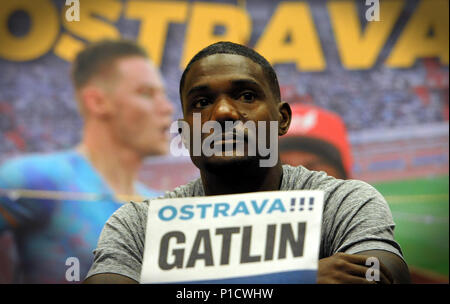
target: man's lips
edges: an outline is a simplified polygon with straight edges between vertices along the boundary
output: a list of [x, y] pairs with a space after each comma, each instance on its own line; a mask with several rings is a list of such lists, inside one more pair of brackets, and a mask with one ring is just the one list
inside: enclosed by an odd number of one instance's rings
[[214, 141], [215, 144], [223, 145], [230, 144], [241, 143], [241, 142], [245, 143], [245, 141], [233, 139], [222, 139]]
[[235, 132], [226, 132], [228, 133], [223, 133], [218, 135], [213, 138], [213, 142], [216, 144], [223, 144], [232, 143], [247, 142], [248, 140], [247, 134], [244, 133], [242, 137], [242, 135], [238, 136], [239, 135]]

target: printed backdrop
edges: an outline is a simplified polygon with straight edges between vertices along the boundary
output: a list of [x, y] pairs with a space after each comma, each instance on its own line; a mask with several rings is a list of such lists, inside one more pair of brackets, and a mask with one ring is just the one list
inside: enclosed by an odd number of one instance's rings
[[[80, 22], [67, 22], [65, 1], [39, 0], [2, 1], [0, 11], [0, 162], [29, 152], [49, 152], [72, 147], [79, 141], [82, 122], [78, 113], [69, 76], [70, 64], [77, 52], [89, 42], [105, 38], [128, 38], [137, 40], [149, 53], [154, 62], [160, 67], [166, 82], [168, 94], [176, 107], [175, 119], [181, 116], [177, 86], [185, 64], [201, 48], [215, 41], [229, 40], [254, 47], [273, 64], [278, 75], [284, 100], [291, 103], [302, 102], [315, 104], [340, 114], [348, 128], [354, 161], [353, 177], [374, 184], [388, 199], [397, 225], [396, 236], [403, 248], [407, 261], [414, 267], [438, 274], [448, 281], [448, 151], [449, 143], [448, 122], [449, 2], [445, 0], [380, 0], [379, 21], [366, 22], [367, 11], [374, 8], [362, 0], [322, 1], [277, 1], [267, 0], [203, 1], [126, 1], [112, 0], [80, 1]], [[141, 173], [141, 179], [153, 188], [170, 189], [198, 176], [198, 171], [187, 159], [168, 156], [148, 159]]]

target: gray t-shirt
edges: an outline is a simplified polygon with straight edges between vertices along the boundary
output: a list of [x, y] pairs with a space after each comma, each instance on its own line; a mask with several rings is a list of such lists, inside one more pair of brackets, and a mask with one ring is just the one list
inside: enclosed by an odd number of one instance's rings
[[[343, 252], [352, 254], [367, 250], [385, 250], [396, 254], [402, 258], [401, 249], [398, 243], [394, 239], [393, 231], [395, 226], [390, 210], [385, 200], [379, 192], [367, 183], [356, 180], [340, 180], [327, 175], [323, 172], [311, 171], [301, 166], [297, 167], [283, 165], [283, 175], [280, 190], [324, 190], [324, 204], [321, 242], [319, 258], [327, 257], [339, 252]], [[94, 251], [94, 262], [87, 276], [102, 273], [113, 273], [126, 276], [139, 282], [143, 256], [147, 219], [148, 201], [137, 203], [131, 202], [124, 205], [111, 216], [105, 225], [100, 236], [97, 247]], [[202, 181], [198, 179], [165, 193], [164, 198], [205, 196]]]

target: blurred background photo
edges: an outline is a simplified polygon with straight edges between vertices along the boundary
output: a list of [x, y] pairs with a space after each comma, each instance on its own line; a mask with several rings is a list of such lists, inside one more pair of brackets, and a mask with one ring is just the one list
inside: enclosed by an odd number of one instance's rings
[[[0, 283], [76, 283], [84, 279], [100, 229], [110, 214], [133, 194], [156, 195], [198, 177], [199, 173], [188, 157], [174, 155], [164, 148], [147, 153], [140, 153], [131, 180], [142, 186], [141, 190], [122, 197], [102, 171], [103, 166], [96, 166], [88, 153], [83, 154], [76, 149], [84, 140], [87, 118], [80, 113], [78, 92], [71, 76], [78, 52], [99, 41], [132, 41], [147, 53], [149, 61], [144, 79], [152, 79], [164, 92], [157, 100], [166, 107], [164, 114], [174, 120], [182, 116], [178, 90], [182, 72], [189, 59], [202, 48], [217, 41], [228, 40], [255, 48], [273, 65], [279, 80], [283, 100], [289, 102], [293, 110], [293, 120], [289, 133], [280, 138], [280, 156], [284, 163], [325, 171], [338, 178], [363, 180], [378, 189], [386, 198], [396, 223], [395, 236], [401, 247], [415, 283], [448, 283], [449, 257], [449, 112], [448, 89], [449, 39], [449, 2], [445, 0], [318, 0], [300, 1], [278, 0], [165, 1], [123, 0], [68, 1], [60, 0], [7, 0], [0, 3], [0, 173]], [[106, 192], [97, 193], [94, 188], [41, 182], [43, 173], [60, 182], [68, 179], [67, 163], [73, 165], [75, 160], [60, 163], [48, 162], [47, 156], [68, 152], [95, 176]], [[131, 77], [131, 71], [142, 71], [133, 64], [111, 61], [110, 65], [123, 70], [121, 75]], [[148, 141], [168, 146], [170, 141], [164, 136], [148, 134]], [[46, 259], [55, 263], [54, 272], [32, 265]], [[122, 140], [139, 136], [139, 128], [129, 128]], [[34, 163], [25, 169], [11, 165], [31, 158]], [[115, 149], [105, 148], [104, 157], [113, 157]], [[88, 98], [99, 95], [89, 93], [85, 104], [98, 104]], [[157, 127], [167, 133], [167, 122]], [[77, 258], [82, 267], [76, 277]], [[35, 180], [31, 186], [22, 180]], [[72, 248], [83, 248], [83, 253]]]

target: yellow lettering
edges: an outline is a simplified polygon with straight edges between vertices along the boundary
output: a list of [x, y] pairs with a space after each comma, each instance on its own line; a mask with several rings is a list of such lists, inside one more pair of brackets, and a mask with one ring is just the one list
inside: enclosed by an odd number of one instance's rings
[[[203, 48], [211, 44], [222, 40], [226, 41], [230, 41], [241, 44], [246, 44], [249, 39], [251, 31], [251, 20], [245, 10], [235, 6], [224, 4], [200, 3], [193, 3], [191, 17], [187, 30], [185, 47], [181, 63], [181, 68], [184, 68], [192, 57]], [[217, 34], [213, 33], [216, 26], [223, 26], [225, 33]]]
[[[63, 7], [62, 14], [63, 25], [71, 33], [81, 38], [91, 41], [96, 41], [109, 38], [114, 39], [121, 37], [119, 31], [112, 25], [98, 19], [94, 15], [100, 16], [112, 22], [114, 22], [118, 20], [120, 16], [122, 5], [118, 0], [99, 0], [91, 1], [87, 1], [80, 1], [80, 21], [72, 22], [68, 22], [65, 18], [65, 7]], [[64, 59], [69, 61], [73, 60], [78, 51], [82, 49], [84, 45], [81, 41], [66, 34], [61, 36], [54, 50], [55, 54]]]
[[380, 21], [367, 23], [364, 34], [362, 33], [355, 1], [338, 1], [328, 2], [327, 4], [330, 15], [332, 27], [336, 38], [337, 47], [343, 66], [349, 69], [370, 69], [375, 63], [381, 50], [390, 34], [403, 6], [403, 0], [392, 0], [380, 3]]
[[152, 60], [157, 66], [161, 65], [168, 26], [169, 22], [184, 22], [187, 14], [187, 3], [183, 2], [162, 2], [130, 1], [126, 10], [126, 16], [130, 18], [139, 19], [143, 21], [138, 36], [138, 43], [144, 47], [147, 51]]
[[61, 58], [62, 58], [68, 61], [72, 61], [78, 52], [79, 52], [84, 48], [84, 44], [81, 40], [76, 39], [69, 35], [65, 33], [63, 33], [60, 37], [54, 49], [54, 53]]
[[[316, 30], [311, 15], [308, 5], [305, 3], [281, 3], [267, 26], [265, 31], [254, 48], [260, 53], [272, 64], [295, 62], [298, 69], [303, 70], [316, 71], [324, 69], [326, 65]], [[289, 41], [285, 40], [289, 37]]]
[[[411, 67], [415, 62], [417, 58], [438, 56], [442, 64], [449, 65], [449, 7], [448, 0], [423, 0], [418, 5], [416, 10], [408, 22], [385, 64], [390, 67], [401, 68]], [[429, 36], [430, 29], [434, 35]]]
[[[33, 1], [23, 0], [17, 0], [15, 1], [4, 1], [1, 3], [0, 18], [0, 57], [8, 60], [17, 61], [22, 61], [35, 59], [47, 53], [51, 48], [59, 32], [59, 26], [57, 9], [53, 6], [49, 0], [37, 0]], [[17, 10], [22, 10], [28, 14], [31, 20], [29, 33], [22, 37], [18, 37], [9, 32], [7, 25], [9, 16]]]

